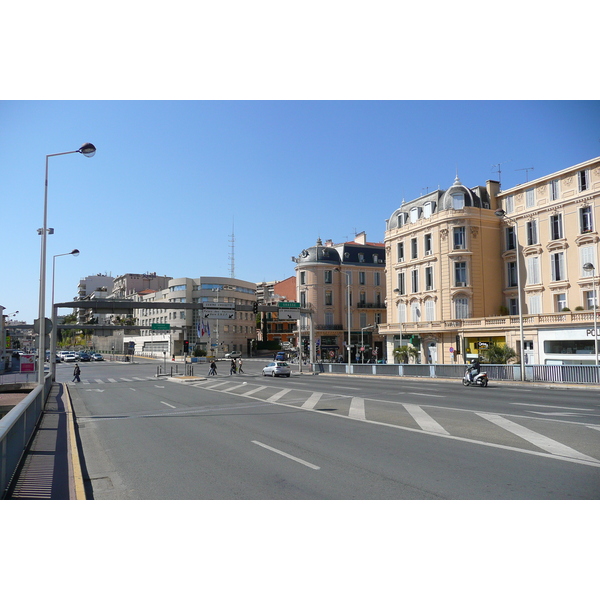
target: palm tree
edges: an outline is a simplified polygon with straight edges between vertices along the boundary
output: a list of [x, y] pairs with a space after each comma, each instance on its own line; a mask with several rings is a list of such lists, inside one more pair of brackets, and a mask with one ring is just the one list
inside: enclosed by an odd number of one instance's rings
[[394, 356], [399, 363], [409, 363], [411, 358], [415, 359], [418, 354], [418, 349], [411, 345], [404, 345], [395, 348], [393, 352]]
[[506, 345], [501, 345], [493, 343], [485, 350], [483, 350], [483, 354], [487, 362], [494, 364], [507, 364], [509, 361], [518, 357], [518, 355], [514, 349]]

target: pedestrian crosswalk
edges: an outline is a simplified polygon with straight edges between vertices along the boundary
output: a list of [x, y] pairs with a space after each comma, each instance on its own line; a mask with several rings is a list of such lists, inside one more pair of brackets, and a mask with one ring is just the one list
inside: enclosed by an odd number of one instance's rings
[[600, 427], [593, 425], [559, 422], [514, 415], [503, 415], [403, 402], [353, 396], [268, 385], [241, 383], [230, 381], [202, 381], [190, 385], [193, 387], [323, 413], [442, 437], [459, 441], [479, 444], [600, 467]]

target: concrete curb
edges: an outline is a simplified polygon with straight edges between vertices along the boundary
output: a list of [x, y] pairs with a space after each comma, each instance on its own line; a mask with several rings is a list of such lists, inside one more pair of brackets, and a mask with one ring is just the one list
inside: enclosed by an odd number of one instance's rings
[[83, 476], [76, 438], [73, 407], [68, 385], [64, 384], [67, 401], [66, 406], [67, 428], [67, 445], [69, 476], [69, 484], [71, 499], [78, 500], [87, 500], [83, 480]]

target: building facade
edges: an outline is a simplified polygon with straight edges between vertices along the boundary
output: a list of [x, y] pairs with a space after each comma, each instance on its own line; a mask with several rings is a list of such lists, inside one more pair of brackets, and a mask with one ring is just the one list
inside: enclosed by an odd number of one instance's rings
[[292, 276], [282, 281], [265, 282], [257, 284], [256, 301], [260, 306], [273, 306], [273, 311], [260, 311], [260, 326], [257, 332], [257, 336], [260, 341], [278, 342], [286, 350], [296, 345], [297, 327], [297, 321], [283, 318], [277, 307], [280, 302], [296, 302], [296, 277]]
[[492, 343], [506, 344], [519, 353], [523, 350], [525, 364], [566, 363], [593, 364], [595, 360], [594, 308], [597, 304], [598, 238], [597, 227], [600, 192], [600, 159], [594, 159], [501, 192], [497, 182], [488, 181], [484, 187], [467, 188], [457, 179], [447, 191], [440, 190], [402, 205], [388, 220], [386, 234], [388, 324], [379, 328], [387, 337], [388, 357], [400, 345], [414, 345], [419, 353], [418, 362], [461, 363], [477, 357]]
[[[335, 244], [330, 239], [323, 244], [319, 238], [314, 246], [303, 250], [298, 257], [294, 257], [296, 276], [297, 297], [301, 307], [311, 312], [301, 314], [301, 345], [305, 352], [318, 360], [349, 361], [358, 362], [362, 361], [381, 360], [385, 353], [384, 340], [377, 328], [386, 322], [385, 293], [385, 247], [383, 243], [368, 243], [364, 231], [356, 236], [354, 241]], [[308, 346], [313, 339], [313, 347]]]

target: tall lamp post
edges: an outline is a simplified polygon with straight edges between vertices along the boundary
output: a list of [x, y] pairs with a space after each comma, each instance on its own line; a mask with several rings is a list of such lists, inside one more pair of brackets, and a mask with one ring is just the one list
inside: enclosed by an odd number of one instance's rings
[[87, 157], [93, 157], [96, 151], [95, 146], [90, 143], [86, 143], [77, 150], [66, 152], [46, 155], [45, 168], [45, 185], [44, 200], [43, 227], [40, 232], [41, 236], [40, 279], [39, 302], [39, 332], [38, 355], [38, 385], [44, 385], [45, 378], [44, 367], [45, 355], [45, 308], [46, 266], [46, 255], [47, 235], [48, 231], [47, 224], [47, 207], [48, 185], [48, 159], [51, 157], [75, 153], [79, 153]]
[[351, 286], [350, 281], [351, 273], [347, 271], [343, 271], [337, 267], [335, 270], [345, 275], [347, 280], [347, 344], [347, 373], [350, 374], [351, 362], [351, 317], [350, 294], [350, 288]]
[[595, 358], [595, 362], [596, 368], [599, 364], [598, 347], [598, 342], [597, 319], [598, 300], [596, 284], [595, 266], [591, 263], [585, 263], [582, 268], [586, 271], [591, 271], [593, 280], [594, 302], [594, 330]]
[[520, 337], [519, 345], [520, 347], [520, 362], [521, 360], [520, 377], [521, 381], [525, 381], [525, 367], [524, 344], [523, 311], [522, 313], [522, 292], [520, 266], [520, 254], [521, 256], [518, 232], [518, 223], [514, 220], [506, 216], [506, 212], [502, 209], [495, 210], [495, 215], [507, 222], [512, 224], [515, 228], [516, 271], [517, 279], [517, 285], [518, 313]]
[[50, 361], [51, 369], [50, 367], [52, 380], [54, 381], [56, 376], [56, 358], [57, 336], [57, 314], [56, 314], [54, 290], [55, 290], [55, 261], [56, 257], [69, 255], [78, 256], [80, 253], [78, 249], [75, 249], [68, 253], [58, 254], [53, 256], [52, 281], [51, 303], [52, 319], [53, 326], [51, 334]]

